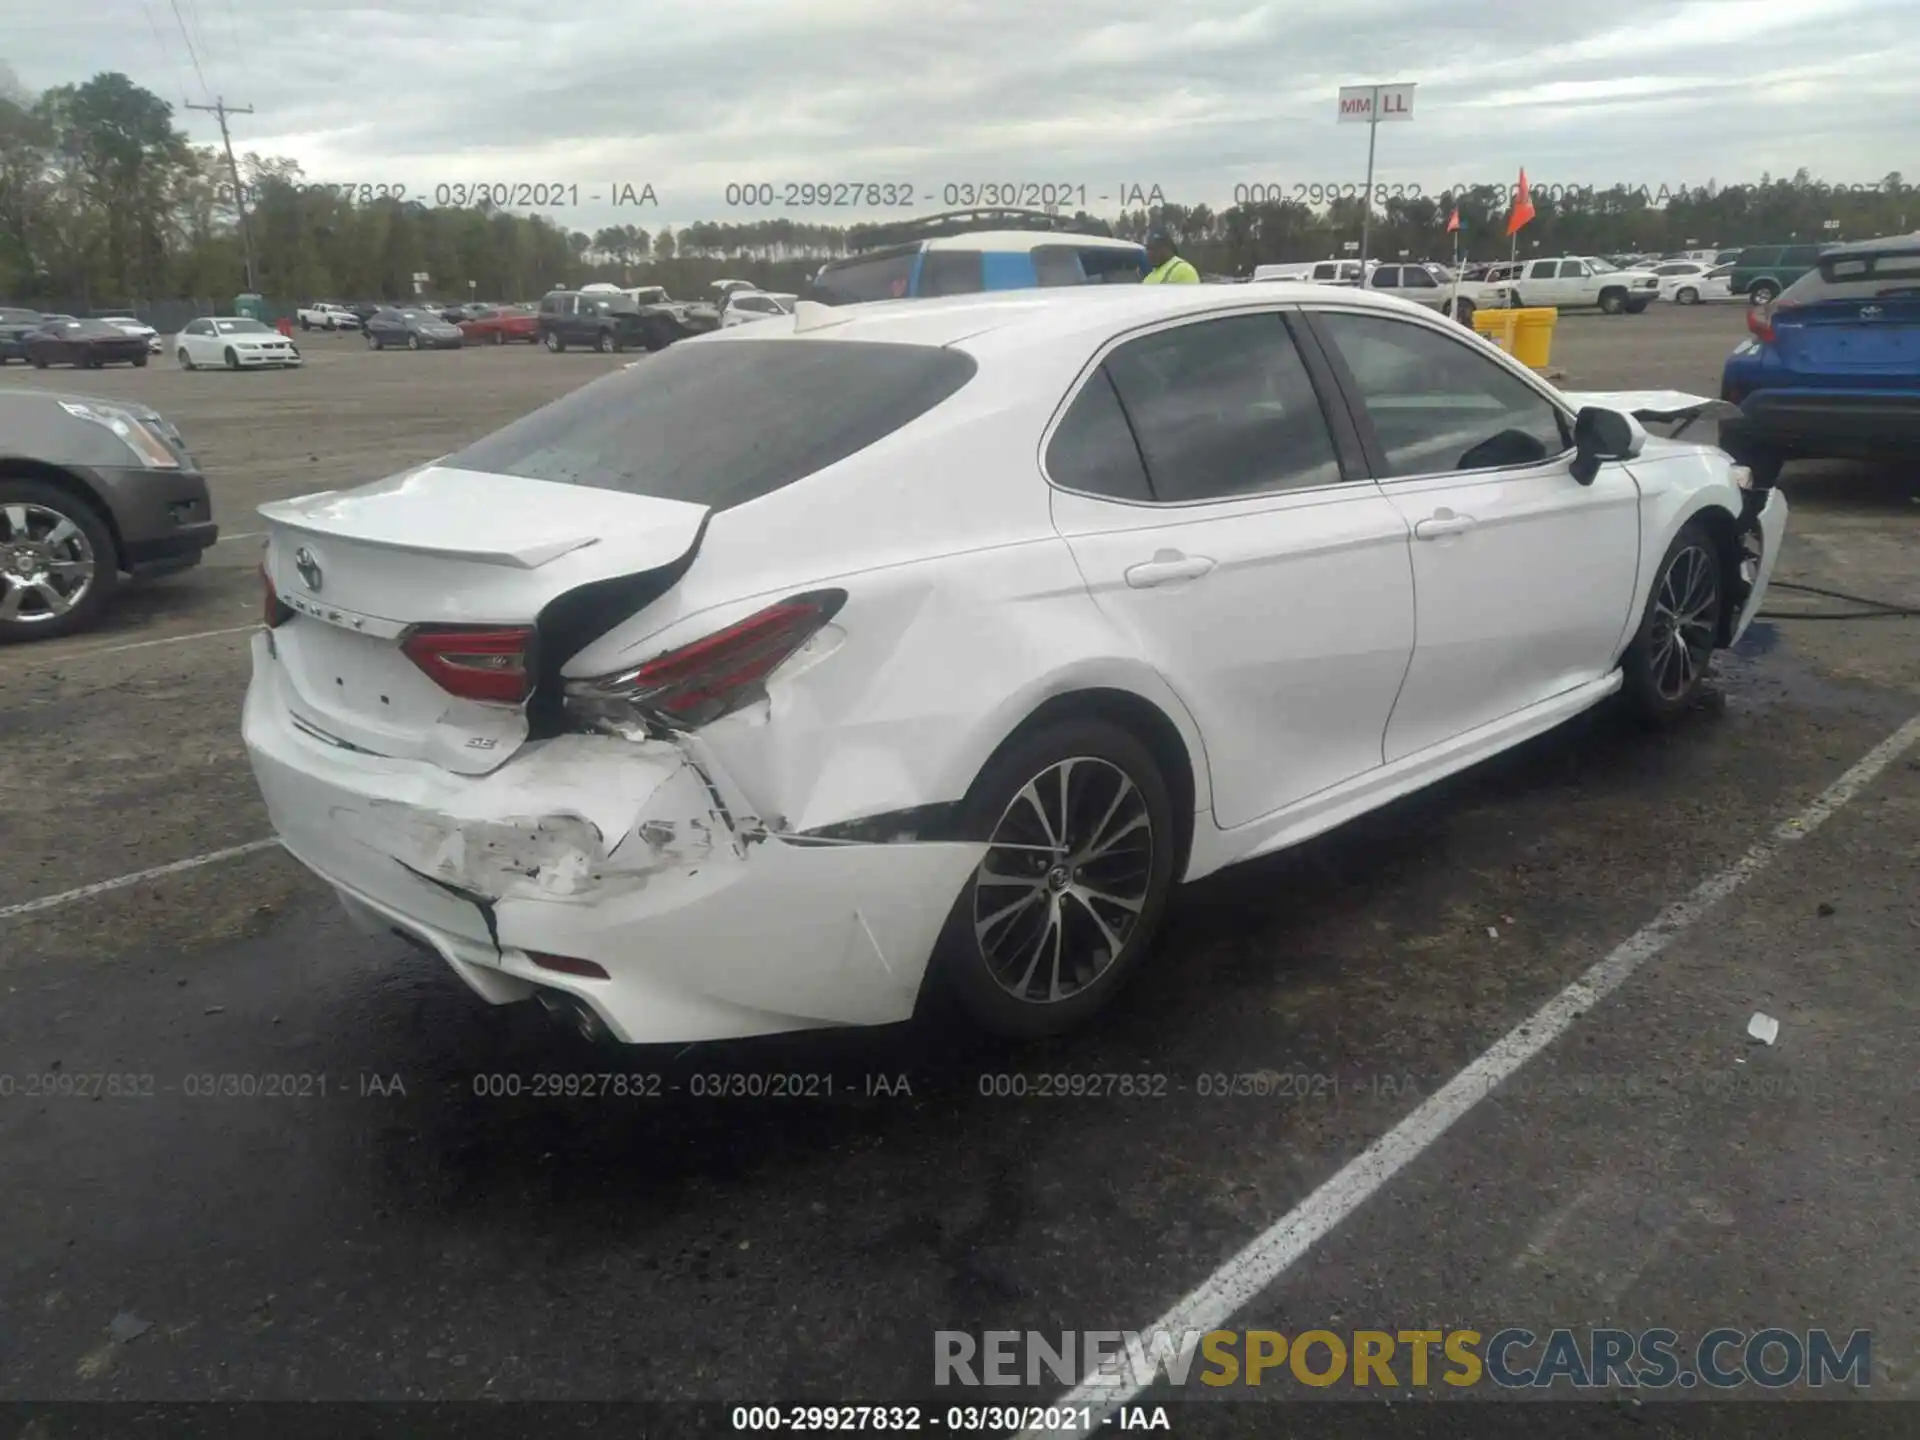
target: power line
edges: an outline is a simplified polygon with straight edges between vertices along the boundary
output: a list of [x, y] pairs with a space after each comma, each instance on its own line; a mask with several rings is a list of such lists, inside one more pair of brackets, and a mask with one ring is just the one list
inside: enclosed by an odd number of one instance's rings
[[[194, 44], [181, 13], [179, 0], [170, 0], [170, 4], [184, 41], [195, 72], [199, 78], [203, 94], [211, 94]], [[208, 108], [203, 106], [190, 108]]]
[[178, 64], [178, 59], [167, 44], [151, 5], [151, 0], [140, 0], [141, 6], [156, 41], [156, 45], [165, 63], [173, 69], [180, 80], [183, 91], [189, 88], [186, 70]]
[[187, 109], [204, 111], [217, 114], [234, 189], [235, 201], [242, 238], [249, 293], [258, 293], [257, 280], [245, 196], [231, 142], [227, 121], [229, 114], [253, 114], [253, 106], [229, 107], [221, 96], [211, 105], [185, 104]]

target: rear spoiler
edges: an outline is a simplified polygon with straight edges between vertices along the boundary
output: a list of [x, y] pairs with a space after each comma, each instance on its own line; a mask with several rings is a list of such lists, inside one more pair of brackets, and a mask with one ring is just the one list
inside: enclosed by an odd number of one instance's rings
[[1644, 423], [1678, 423], [1670, 438], [1676, 438], [1697, 420], [1710, 415], [1715, 418], [1733, 418], [1741, 413], [1738, 407], [1727, 401], [1675, 391], [1648, 391], [1589, 392], [1563, 392], [1566, 399], [1576, 407], [1595, 406], [1627, 413]]

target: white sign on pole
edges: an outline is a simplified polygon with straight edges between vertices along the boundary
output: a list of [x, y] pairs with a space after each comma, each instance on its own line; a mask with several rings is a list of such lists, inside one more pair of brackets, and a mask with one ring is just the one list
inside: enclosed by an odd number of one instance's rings
[[1416, 84], [1399, 84], [1370, 86], [1345, 86], [1340, 88], [1338, 100], [1338, 122], [1343, 123], [1373, 123], [1395, 121], [1410, 121], [1413, 117], [1413, 100]]
[[1343, 243], [1343, 252], [1348, 253], [1353, 253], [1358, 251], [1360, 247], [1358, 241], [1347, 241]]

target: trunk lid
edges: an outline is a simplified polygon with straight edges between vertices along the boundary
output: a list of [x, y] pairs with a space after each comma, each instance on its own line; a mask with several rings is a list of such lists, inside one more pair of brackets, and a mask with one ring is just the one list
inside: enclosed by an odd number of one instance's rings
[[1776, 307], [1771, 316], [1775, 352], [1788, 370], [1810, 377], [1842, 375], [1868, 383], [1911, 388], [1920, 374], [1920, 293], [1900, 293]]
[[[379, 756], [427, 760], [464, 774], [486, 773], [505, 761], [529, 735], [526, 706], [468, 700], [447, 692], [401, 649], [419, 627], [534, 628], [558, 599], [597, 583], [677, 571], [698, 547], [709, 508], [698, 504], [534, 479], [430, 465], [353, 491], [323, 493], [259, 507], [270, 528], [265, 570], [272, 590], [294, 614], [270, 632], [295, 724], [316, 738]], [[586, 620], [611, 626], [631, 614], [632, 593], [607, 596], [608, 613]], [[577, 646], [582, 617], [572, 616], [564, 643]]]

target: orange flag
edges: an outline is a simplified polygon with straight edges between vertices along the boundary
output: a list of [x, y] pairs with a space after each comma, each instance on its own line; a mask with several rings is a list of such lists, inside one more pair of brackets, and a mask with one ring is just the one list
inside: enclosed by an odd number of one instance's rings
[[1517, 194], [1507, 223], [1506, 234], [1511, 237], [1535, 218], [1536, 212], [1530, 197], [1530, 191], [1524, 167], [1520, 170]]
[[1446, 228], [1449, 233], [1457, 232], [1460, 227], [1460, 216], [1458, 208], [1455, 207], [1452, 212]]

